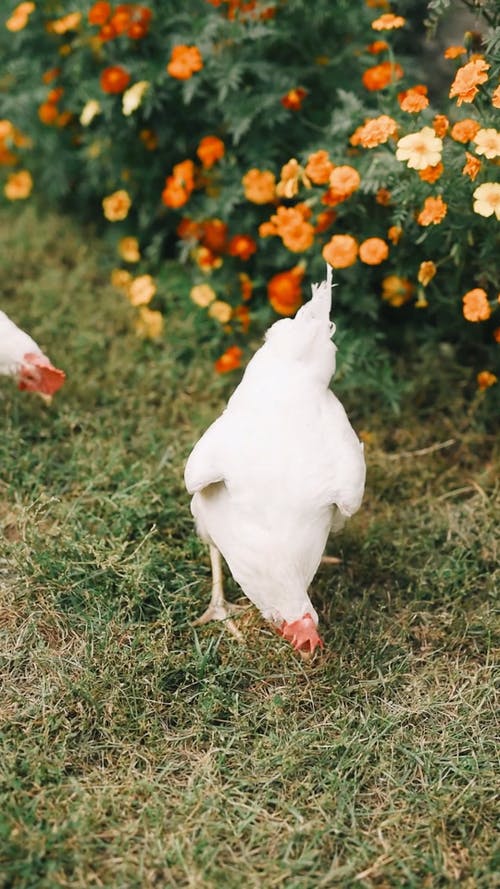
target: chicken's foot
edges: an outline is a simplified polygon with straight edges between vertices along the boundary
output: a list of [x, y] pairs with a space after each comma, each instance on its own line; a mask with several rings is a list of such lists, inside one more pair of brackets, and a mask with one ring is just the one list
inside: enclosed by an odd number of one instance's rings
[[223, 584], [222, 561], [220, 551], [212, 544], [210, 544], [210, 556], [212, 571], [212, 590], [211, 599], [208, 607], [202, 615], [193, 622], [193, 626], [200, 626], [214, 620], [223, 621], [225, 626], [238, 641], [243, 641], [243, 636], [230, 616], [244, 610], [244, 606], [240, 606], [226, 601], [224, 595]]

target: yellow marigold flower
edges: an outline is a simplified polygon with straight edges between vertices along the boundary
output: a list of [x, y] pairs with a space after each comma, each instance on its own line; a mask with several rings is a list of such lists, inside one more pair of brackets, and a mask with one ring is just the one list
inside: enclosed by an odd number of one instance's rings
[[364, 125], [358, 127], [350, 138], [350, 143], [355, 146], [360, 145], [365, 148], [372, 148], [384, 143], [392, 136], [397, 136], [397, 125], [395, 120], [387, 115], [382, 115], [378, 117], [370, 119], [365, 121]]
[[396, 29], [404, 26], [406, 22], [405, 18], [401, 16], [395, 15], [392, 13], [385, 13], [372, 22], [371, 28], [378, 31]]
[[329, 181], [329, 177], [334, 167], [327, 150], [319, 150], [309, 156], [305, 169], [305, 174], [311, 182], [317, 185], [325, 184]]
[[438, 224], [445, 218], [447, 211], [447, 205], [440, 196], [435, 197], [427, 197], [424, 202], [424, 205], [417, 217], [417, 223], [423, 226], [428, 226], [432, 224]]
[[150, 85], [150, 81], [143, 80], [135, 83], [124, 92], [122, 98], [122, 111], [125, 116], [130, 116], [141, 104], [144, 96]]
[[57, 34], [62, 35], [72, 30], [76, 30], [79, 26], [81, 21], [82, 15], [80, 12], [73, 12], [57, 20], [50, 22], [47, 26], [47, 30]]
[[449, 94], [449, 98], [457, 97], [457, 105], [459, 106], [463, 103], [471, 103], [478, 92], [478, 85], [487, 81], [488, 77], [486, 71], [491, 67], [483, 58], [477, 58], [472, 60], [459, 69], [451, 86]]
[[147, 305], [156, 293], [156, 285], [151, 275], [145, 274], [133, 279], [129, 285], [127, 293], [129, 299], [132, 305], [137, 306]]
[[476, 189], [473, 194], [474, 200], [473, 209], [475, 213], [485, 217], [489, 217], [495, 214], [498, 221], [500, 219], [500, 183], [485, 182]]
[[449, 47], [444, 51], [443, 55], [445, 59], [453, 59], [457, 58], [461, 55], [463, 55], [467, 52], [466, 48], [462, 46], [455, 45]]
[[196, 285], [191, 288], [190, 295], [191, 300], [197, 305], [203, 308], [208, 307], [216, 298], [216, 294], [213, 288], [207, 284], [199, 284], [201, 285]]
[[355, 192], [360, 186], [361, 178], [357, 170], [349, 165], [339, 165], [333, 169], [329, 178], [330, 190], [334, 196], [343, 200]]
[[152, 310], [145, 306], [141, 306], [137, 317], [134, 322], [134, 327], [136, 334], [142, 338], [149, 339], [157, 339], [163, 331], [164, 321], [163, 317], [160, 311]]
[[129, 285], [132, 279], [132, 275], [128, 270], [116, 268], [112, 271], [110, 280], [113, 287], [119, 290], [127, 291]]
[[124, 220], [127, 216], [132, 202], [126, 190], [121, 189], [104, 198], [102, 204], [105, 217], [111, 222]]
[[388, 239], [395, 245], [397, 245], [403, 233], [403, 229], [398, 226], [391, 226], [388, 230], [387, 235]]
[[498, 108], [500, 109], [500, 84], [494, 91], [492, 95], [492, 103], [493, 107]]
[[450, 134], [453, 139], [463, 144], [473, 140], [474, 137], [481, 127], [477, 121], [470, 118], [465, 118], [455, 123], [452, 128]]
[[400, 97], [398, 97], [401, 110], [410, 113], [418, 113], [428, 107], [429, 101], [426, 95], [422, 90], [414, 88], [406, 90]]
[[489, 304], [486, 292], [483, 288], [474, 288], [466, 293], [463, 297], [463, 314], [466, 320], [473, 322], [478, 322], [486, 320], [491, 316], [491, 308]]
[[334, 235], [328, 243], [324, 247], [322, 251], [322, 255], [326, 262], [330, 264], [333, 268], [347, 268], [355, 263], [358, 253], [358, 244], [355, 238], [350, 235]]
[[481, 390], [485, 390], [498, 382], [498, 379], [496, 375], [488, 371], [483, 371], [478, 373], [476, 378], [477, 380], [478, 388]]
[[118, 251], [121, 256], [126, 262], [135, 263], [139, 261], [141, 257], [137, 238], [132, 236], [127, 236], [120, 239], [118, 246]]
[[492, 159], [500, 155], [500, 134], [496, 129], [492, 128], [485, 129], [481, 127], [477, 132], [472, 140], [476, 146], [476, 154], [483, 155], [488, 159]]
[[242, 180], [245, 196], [251, 203], [260, 204], [270, 203], [274, 201], [276, 194], [276, 182], [274, 173], [267, 170], [262, 171], [252, 167], [243, 177]]
[[9, 174], [7, 181], [4, 187], [4, 193], [9, 200], [22, 200], [27, 198], [31, 193], [33, 186], [33, 180], [31, 174], [26, 170], [21, 170], [17, 172]]
[[361, 243], [359, 247], [359, 258], [364, 263], [372, 266], [381, 264], [389, 256], [389, 249], [387, 243], [383, 240], [377, 237], [372, 237]]
[[232, 315], [232, 308], [230, 304], [224, 301], [217, 299], [211, 303], [208, 309], [208, 315], [222, 324], [228, 323]]
[[425, 287], [429, 284], [436, 274], [437, 268], [433, 261], [423, 261], [420, 265], [417, 277], [418, 281]]
[[481, 168], [481, 161], [473, 155], [466, 151], [466, 162], [462, 170], [462, 174], [468, 176], [473, 182], [478, 174]]
[[406, 162], [409, 168], [418, 170], [422, 170], [430, 166], [435, 166], [441, 161], [442, 145], [442, 140], [436, 136], [434, 130], [430, 127], [424, 127], [418, 132], [404, 136], [397, 143], [396, 158], [401, 161]]
[[382, 284], [382, 299], [394, 307], [400, 307], [411, 299], [414, 292], [414, 286], [408, 279], [400, 277], [396, 275], [390, 275], [383, 279]]

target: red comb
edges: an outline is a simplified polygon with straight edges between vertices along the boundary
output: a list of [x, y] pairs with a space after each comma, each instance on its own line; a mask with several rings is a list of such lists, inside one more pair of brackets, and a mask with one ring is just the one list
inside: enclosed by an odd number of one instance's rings
[[54, 367], [49, 360], [43, 355], [35, 353], [28, 353], [23, 356], [23, 359], [29, 367], [32, 372], [34, 368], [36, 372], [36, 379], [28, 378], [30, 379], [23, 378], [23, 371], [22, 369], [18, 386], [21, 391], [26, 389], [50, 396], [59, 390], [63, 384], [66, 378], [66, 374], [61, 370]]
[[290, 623], [284, 621], [278, 631], [283, 638], [290, 642], [295, 650], [308, 650], [312, 654], [316, 647], [323, 648], [323, 643], [317, 631], [316, 626], [311, 615], [308, 613], [299, 619]]

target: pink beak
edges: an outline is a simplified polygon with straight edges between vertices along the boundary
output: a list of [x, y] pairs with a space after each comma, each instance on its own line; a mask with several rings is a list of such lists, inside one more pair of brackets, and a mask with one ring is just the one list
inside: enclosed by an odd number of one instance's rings
[[63, 384], [66, 378], [64, 371], [55, 368], [45, 356], [34, 353], [27, 353], [22, 357], [26, 363], [21, 369], [18, 386], [19, 390], [25, 390], [34, 391], [46, 396], [52, 396]]
[[278, 631], [281, 636], [292, 644], [293, 648], [298, 651], [303, 650], [313, 653], [317, 646], [323, 648], [323, 643], [317, 631], [316, 626], [311, 615], [307, 613], [299, 619], [290, 623], [284, 621]]

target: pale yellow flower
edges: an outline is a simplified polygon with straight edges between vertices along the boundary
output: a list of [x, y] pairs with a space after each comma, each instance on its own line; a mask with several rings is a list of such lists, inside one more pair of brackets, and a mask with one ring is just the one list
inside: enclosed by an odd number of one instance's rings
[[149, 81], [144, 80], [137, 82], [126, 90], [122, 98], [122, 108], [124, 116], [129, 116], [141, 105], [143, 97], [150, 85]]
[[473, 209], [475, 213], [485, 217], [491, 217], [494, 213], [500, 222], [500, 183], [485, 182], [476, 188], [473, 194], [474, 200]]
[[206, 284], [194, 285], [190, 292], [190, 297], [195, 304], [203, 308], [205, 308], [211, 304], [216, 298], [216, 293], [210, 285]]
[[99, 102], [94, 99], [90, 99], [84, 106], [80, 115], [80, 123], [84, 126], [88, 126], [97, 115], [101, 113], [101, 106]]
[[143, 306], [148, 304], [156, 293], [156, 284], [151, 275], [145, 274], [134, 279], [130, 282], [127, 292], [128, 298], [132, 305], [137, 306]]
[[134, 322], [134, 329], [138, 336], [148, 339], [155, 339], [159, 337], [163, 331], [164, 321], [163, 317], [160, 311], [155, 310], [151, 310], [145, 306], [141, 306], [137, 317]]
[[118, 252], [126, 262], [135, 263], [139, 261], [141, 257], [138, 240], [132, 236], [128, 236], [120, 239], [118, 246]]
[[432, 127], [423, 127], [420, 131], [402, 137], [397, 143], [396, 159], [407, 163], [408, 167], [417, 170], [422, 170], [428, 167], [437, 165], [441, 160], [441, 156], [443, 144], [441, 139], [436, 136]]
[[473, 141], [476, 146], [476, 152], [478, 155], [482, 155], [488, 159], [492, 159], [500, 155], [500, 132], [493, 128], [484, 129], [483, 128], [478, 130], [473, 139]]
[[232, 309], [231, 305], [224, 301], [220, 300], [215, 300], [210, 304], [208, 311], [209, 316], [220, 322], [222, 324], [228, 323], [232, 315]]

